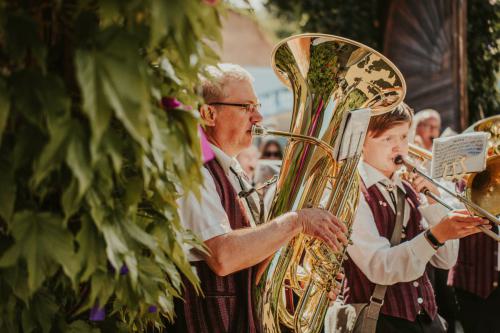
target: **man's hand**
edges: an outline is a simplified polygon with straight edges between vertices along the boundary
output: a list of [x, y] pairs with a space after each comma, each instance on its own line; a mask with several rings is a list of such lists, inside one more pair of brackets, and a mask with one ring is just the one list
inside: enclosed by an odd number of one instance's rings
[[454, 210], [441, 220], [439, 224], [431, 228], [431, 232], [440, 243], [443, 243], [448, 240], [461, 238], [480, 232], [478, 226], [483, 225], [488, 228], [492, 228], [488, 221], [482, 218], [476, 216], [472, 216], [467, 210]]
[[298, 221], [302, 226], [302, 232], [308, 235], [319, 239], [326, 243], [333, 251], [340, 251], [343, 247], [348, 245], [348, 240], [346, 236], [347, 231], [347, 227], [342, 223], [332, 214], [324, 209], [314, 208], [307, 208], [297, 211]]

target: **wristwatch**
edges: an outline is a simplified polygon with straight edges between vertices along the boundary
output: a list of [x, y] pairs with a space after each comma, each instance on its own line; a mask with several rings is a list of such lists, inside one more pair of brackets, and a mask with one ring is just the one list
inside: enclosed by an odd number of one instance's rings
[[434, 236], [430, 230], [431, 229], [427, 229], [424, 234], [424, 235], [429, 242], [433, 248], [437, 250], [440, 247], [444, 245], [444, 243], [439, 242], [435, 236]]

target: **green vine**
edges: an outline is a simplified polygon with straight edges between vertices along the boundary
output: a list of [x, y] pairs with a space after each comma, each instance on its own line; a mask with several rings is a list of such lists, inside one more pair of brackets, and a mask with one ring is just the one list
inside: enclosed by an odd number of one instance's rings
[[181, 227], [176, 210], [178, 190], [196, 192], [200, 179], [201, 156], [197, 133], [198, 119], [193, 109], [199, 101], [195, 93], [201, 67], [217, 62], [217, 57], [206, 41], [220, 42], [220, 15], [226, 6], [215, 1], [185, 0], [42, 0], [14, 0], [0, 3], [0, 332], [95, 332], [161, 330], [163, 317], [173, 320], [173, 299], [182, 293], [181, 274], [196, 286], [199, 282], [183, 252], [184, 245], [200, 247], [200, 243]]

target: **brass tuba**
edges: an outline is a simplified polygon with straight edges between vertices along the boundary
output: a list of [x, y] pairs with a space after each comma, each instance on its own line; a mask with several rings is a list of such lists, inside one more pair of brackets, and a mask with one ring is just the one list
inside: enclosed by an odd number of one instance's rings
[[[332, 153], [336, 141], [341, 139], [339, 134], [343, 119], [353, 110], [370, 107], [372, 115], [381, 114], [392, 109], [402, 101], [406, 92], [405, 82], [399, 70], [385, 57], [367, 46], [345, 38], [321, 34], [302, 34], [285, 39], [274, 48], [272, 62], [274, 70], [282, 82], [293, 90], [294, 102], [290, 132], [268, 131], [268, 134], [281, 135], [291, 138], [286, 149], [275, 195], [269, 212], [268, 221], [286, 212], [308, 207], [323, 207], [338, 217], [350, 230], [359, 196], [357, 166], [360, 155], [359, 151], [353, 156], [341, 161], [336, 161]], [[282, 326], [297, 332], [317, 332], [321, 329], [328, 304], [327, 293], [333, 285], [336, 276], [341, 270], [345, 249], [340, 253], [334, 253], [322, 242], [300, 234], [279, 250], [267, 263], [262, 274], [256, 281], [253, 292], [254, 312], [263, 332], [281, 332]], [[255, 127], [255, 134], [265, 134], [265, 129]], [[358, 149], [364, 142], [355, 142]]]

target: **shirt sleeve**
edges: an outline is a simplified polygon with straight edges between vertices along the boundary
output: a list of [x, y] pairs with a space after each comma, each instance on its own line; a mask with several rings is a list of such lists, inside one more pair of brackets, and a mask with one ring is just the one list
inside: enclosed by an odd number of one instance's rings
[[353, 225], [353, 229], [351, 237], [353, 244], [349, 246], [347, 250], [349, 255], [354, 262], [373, 284], [391, 285], [400, 282], [406, 282], [414, 280], [423, 275], [427, 264], [436, 253], [436, 251], [428, 242], [425, 238], [423, 233], [410, 240], [393, 247], [391, 247], [390, 242], [387, 238], [380, 236], [374, 220], [373, 215], [363, 195], [361, 193], [360, 201]]
[[[443, 269], [451, 269], [455, 264], [458, 258], [459, 240], [447, 240], [444, 246], [440, 247], [430, 261], [433, 266]], [[450, 211], [450, 210], [438, 203], [428, 205], [423, 205], [419, 207], [419, 209], [423, 217], [421, 222], [424, 227], [427, 228], [437, 225]]]
[[177, 200], [178, 206], [178, 210], [180, 217], [180, 221], [185, 228], [190, 230], [203, 241], [228, 233], [231, 229], [228, 217], [221, 203], [221, 199], [217, 192], [214, 180], [207, 169], [202, 167], [203, 184], [199, 201], [192, 192], [183, 196]]

